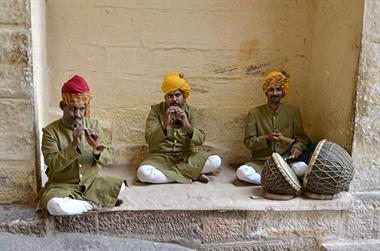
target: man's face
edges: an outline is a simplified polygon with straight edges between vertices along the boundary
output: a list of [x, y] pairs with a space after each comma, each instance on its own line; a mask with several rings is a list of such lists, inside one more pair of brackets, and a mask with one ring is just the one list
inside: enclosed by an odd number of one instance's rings
[[65, 104], [62, 101], [60, 105], [63, 112], [63, 119], [71, 125], [78, 119], [82, 119], [83, 118], [85, 113], [86, 107], [85, 105], [81, 106], [77, 106]]
[[268, 102], [273, 103], [280, 103], [282, 98], [283, 98], [283, 90], [282, 86], [270, 86], [267, 91], [266, 93], [267, 99], [268, 97]]
[[168, 107], [173, 106], [177, 106], [181, 108], [183, 107], [185, 100], [183, 94], [181, 90], [178, 89], [176, 90], [166, 94], [164, 97], [165, 98], [165, 102]]

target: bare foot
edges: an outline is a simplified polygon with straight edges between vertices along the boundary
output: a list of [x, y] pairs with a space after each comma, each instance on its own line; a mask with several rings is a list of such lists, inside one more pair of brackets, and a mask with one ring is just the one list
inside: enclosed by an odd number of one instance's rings
[[116, 207], [120, 206], [123, 202], [123, 200], [119, 199], [118, 198], [115, 204], [115, 208]]
[[209, 178], [204, 174], [200, 174], [199, 178], [198, 176], [198, 181], [202, 182], [203, 183], [208, 183], [209, 182]]

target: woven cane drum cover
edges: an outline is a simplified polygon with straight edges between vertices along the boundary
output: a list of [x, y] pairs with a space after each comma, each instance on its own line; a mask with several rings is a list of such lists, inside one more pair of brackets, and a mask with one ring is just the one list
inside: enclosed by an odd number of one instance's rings
[[265, 192], [282, 195], [294, 195], [298, 193], [301, 189], [301, 185], [297, 177], [283, 158], [277, 153], [273, 153], [271, 158], [265, 163], [263, 171], [261, 177], [262, 187]]
[[333, 195], [342, 191], [347, 191], [350, 183], [353, 177], [353, 162], [351, 156], [340, 146], [325, 139], [319, 142], [310, 160], [303, 182], [304, 191], [319, 194]]

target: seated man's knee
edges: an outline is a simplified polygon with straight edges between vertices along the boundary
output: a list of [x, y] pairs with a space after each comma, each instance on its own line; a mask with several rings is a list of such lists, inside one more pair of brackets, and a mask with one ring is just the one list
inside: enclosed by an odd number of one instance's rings
[[217, 155], [210, 155], [206, 161], [206, 162], [202, 170], [202, 173], [210, 173], [216, 171], [221, 168], [222, 162], [221, 158]]
[[162, 172], [153, 166], [151, 165], [143, 165], [139, 167], [137, 171], [137, 176], [140, 181], [148, 183], [156, 183], [154, 184], [169, 183], [174, 181], [168, 177]]
[[246, 165], [242, 165], [237, 169], [236, 174], [239, 180], [242, 180], [250, 183], [257, 184], [257, 185], [261, 184], [261, 175], [257, 173], [253, 167]]
[[62, 198], [58, 197], [54, 197], [48, 201], [47, 205], [47, 209], [51, 215], [76, 215], [84, 213], [89, 211], [95, 208], [95, 204], [88, 201], [74, 199], [67, 197]]
[[208, 157], [209, 158], [207, 159], [211, 161], [213, 166], [217, 168], [220, 168], [222, 163], [222, 161], [220, 157], [221, 156], [216, 155], [212, 155]]
[[291, 164], [291, 168], [297, 176], [301, 178], [302, 177], [303, 177], [307, 170], [308, 166], [305, 162], [301, 161], [297, 162]]
[[64, 211], [64, 206], [63, 206], [65, 199], [66, 198], [54, 197], [50, 199], [47, 204], [47, 208], [48, 212], [52, 215], [65, 215], [67, 212]]
[[145, 182], [150, 182], [152, 179], [152, 175], [154, 167], [150, 165], [143, 165], [139, 167], [137, 171], [137, 177], [140, 181]]

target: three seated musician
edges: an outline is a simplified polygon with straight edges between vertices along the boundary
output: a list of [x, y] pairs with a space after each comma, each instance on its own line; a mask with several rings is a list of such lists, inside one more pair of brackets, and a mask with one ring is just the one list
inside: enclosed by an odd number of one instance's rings
[[81, 214], [90, 210], [102, 207], [106, 207], [110, 208], [121, 204], [122, 200], [118, 199], [119, 194], [125, 189], [126, 181], [115, 177], [100, 177], [99, 170], [110, 160], [110, 153], [101, 130], [98, 120], [89, 118], [90, 104], [91, 95], [89, 87], [85, 79], [80, 76], [75, 75], [62, 86], [62, 100], [59, 105], [63, 112], [63, 117], [51, 123], [43, 129], [42, 151], [47, 168], [46, 173], [49, 179], [46, 185], [39, 193], [40, 201], [40, 207], [47, 209], [50, 214], [55, 215], [72, 215]]
[[198, 180], [206, 183], [210, 180], [205, 174], [217, 171], [221, 166], [221, 158], [217, 155], [211, 154], [204, 151], [196, 151], [193, 147], [202, 145], [205, 140], [205, 133], [203, 132], [197, 110], [186, 102], [191, 90], [190, 86], [181, 73], [170, 73], [165, 76], [162, 85], [162, 90], [164, 94], [164, 102], [159, 103], [152, 106], [146, 121], [145, 139], [149, 147], [149, 154], [146, 159], [142, 162], [137, 171], [137, 176], [140, 181], [150, 183], [167, 183], [171, 182], [190, 183], [194, 180]]
[[293, 163], [290, 165], [297, 176], [301, 177], [307, 170], [307, 162], [309, 151], [305, 151], [310, 142], [303, 128], [301, 116], [298, 108], [280, 103], [282, 99], [288, 92], [289, 80], [289, 75], [283, 71], [271, 71], [265, 78], [263, 85], [263, 90], [267, 98], [267, 104], [262, 105], [254, 108], [249, 111], [246, 123], [244, 142], [245, 146], [251, 150], [252, 159], [238, 168], [236, 174], [238, 179], [258, 185], [261, 184], [261, 174], [265, 161], [271, 158], [271, 153], [276, 152], [283, 156], [286, 160], [290, 159]]

